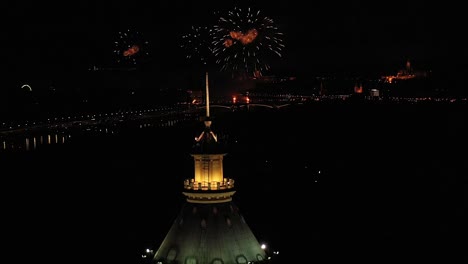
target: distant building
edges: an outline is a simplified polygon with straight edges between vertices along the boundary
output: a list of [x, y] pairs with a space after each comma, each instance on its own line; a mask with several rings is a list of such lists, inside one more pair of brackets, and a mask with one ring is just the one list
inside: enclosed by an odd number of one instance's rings
[[380, 95], [380, 91], [377, 89], [372, 89], [368, 92], [370, 92], [370, 96], [373, 97], [379, 97]]
[[398, 80], [406, 80], [425, 77], [427, 76], [427, 72], [423, 71], [414, 71], [409, 60], [408, 59], [405, 65], [405, 68], [398, 71], [396, 75], [395, 75], [382, 76], [382, 80], [383, 78], [386, 83], [392, 83]]
[[356, 83], [354, 87], [354, 93], [358, 94], [362, 94], [363, 92], [363, 88], [362, 83], [359, 85]]

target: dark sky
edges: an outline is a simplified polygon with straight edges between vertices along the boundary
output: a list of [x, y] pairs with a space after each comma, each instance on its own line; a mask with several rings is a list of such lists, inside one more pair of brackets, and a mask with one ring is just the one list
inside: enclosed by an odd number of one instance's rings
[[230, 9], [234, 6], [252, 6], [272, 18], [284, 33], [286, 46], [281, 61], [272, 67], [290, 72], [304, 72], [344, 70], [387, 70], [402, 66], [407, 59], [412, 60], [414, 66], [428, 67], [453, 62], [452, 67], [465, 65], [467, 54], [466, 41], [462, 40], [464, 32], [463, 8], [455, 6], [442, 6], [444, 3], [430, 4], [425, 1], [389, 1], [370, 4], [366, 1], [356, 1], [343, 3], [339, 1], [269, 1], [267, 5], [261, 1], [172, 1], [137, 1], [122, 2], [78, 1], [74, 3], [54, 3], [34, 2], [8, 3], [2, 7], [2, 25], [6, 28], [2, 45], [6, 57], [2, 67], [16, 74], [73, 71], [87, 68], [91, 65], [106, 65], [112, 61], [113, 42], [118, 31], [133, 28], [142, 32], [151, 43], [152, 65], [157, 68], [176, 68], [184, 63], [182, 53], [178, 46], [180, 37], [193, 25], [201, 25], [215, 21], [214, 11]]

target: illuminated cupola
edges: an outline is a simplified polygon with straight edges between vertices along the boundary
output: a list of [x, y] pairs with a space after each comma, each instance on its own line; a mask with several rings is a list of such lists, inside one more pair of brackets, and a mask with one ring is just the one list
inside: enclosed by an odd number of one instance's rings
[[196, 138], [193, 150], [191, 154], [194, 158], [195, 168], [194, 177], [184, 181], [183, 193], [187, 201], [169, 231], [153, 258], [155, 264], [175, 263], [180, 264], [224, 264], [255, 263], [267, 260], [265, 252], [262, 248], [232, 200], [234, 193], [234, 179], [225, 178], [223, 172], [223, 159], [226, 154], [221, 149], [216, 135], [211, 129], [211, 124], [209, 108], [208, 74], [206, 74], [206, 117], [204, 121], [205, 127], [202, 133]]
[[195, 171], [194, 178], [186, 179], [184, 183], [184, 190], [183, 194], [187, 197], [187, 202], [202, 203], [206, 203], [226, 201], [231, 201], [234, 193], [234, 179], [224, 178], [223, 171], [223, 159], [226, 154], [222, 151], [216, 135], [211, 129], [211, 124], [209, 102], [208, 73], [206, 76], [206, 117], [204, 122], [205, 127], [199, 136], [195, 138], [195, 142], [191, 156], [194, 158]]

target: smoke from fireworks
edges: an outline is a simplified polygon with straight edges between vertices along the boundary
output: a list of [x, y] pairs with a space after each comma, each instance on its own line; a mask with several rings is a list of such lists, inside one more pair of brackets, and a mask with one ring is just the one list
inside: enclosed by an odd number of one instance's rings
[[277, 56], [281, 57], [281, 53], [284, 46], [282, 39], [283, 35], [278, 29], [271, 18], [262, 15], [260, 11], [254, 11], [250, 8], [245, 9], [235, 8], [225, 16], [221, 16], [211, 32], [213, 39], [213, 52], [216, 58], [216, 62], [222, 66], [221, 70], [230, 70], [234, 72], [245, 72], [243, 73], [258, 75], [270, 68], [268, 61], [273, 56]]

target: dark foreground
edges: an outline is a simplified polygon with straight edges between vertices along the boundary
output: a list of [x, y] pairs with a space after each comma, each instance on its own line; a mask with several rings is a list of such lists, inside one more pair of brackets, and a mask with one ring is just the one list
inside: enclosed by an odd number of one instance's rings
[[[462, 243], [465, 229], [461, 219], [466, 207], [467, 129], [467, 107], [458, 105], [314, 105], [293, 107], [279, 111], [269, 110], [216, 114], [212, 129], [227, 143], [228, 154], [225, 159], [225, 175], [236, 179], [238, 189], [235, 200], [247, 222], [260, 241], [268, 243], [270, 251], [280, 250], [284, 263], [335, 263], [345, 261], [372, 263], [400, 263], [434, 261], [438, 263], [461, 263], [466, 256]], [[97, 136], [75, 136], [69, 144], [49, 146], [28, 153], [2, 153], [3, 238], [9, 253], [18, 262], [71, 263], [140, 263], [146, 247], [156, 251], [184, 202], [181, 192], [182, 179], [193, 176], [193, 164], [189, 153], [193, 138], [201, 132], [202, 124], [197, 122], [166, 128], [135, 129], [128, 126], [115, 135]], [[280, 235], [285, 244], [280, 249]]]

